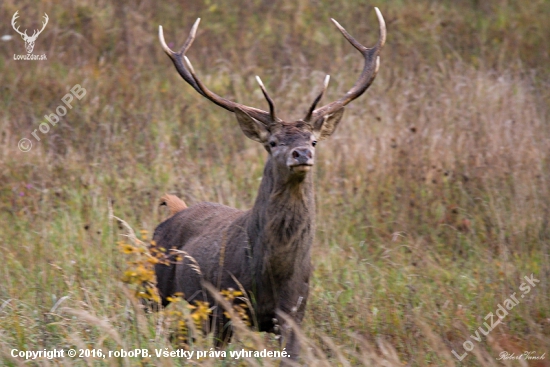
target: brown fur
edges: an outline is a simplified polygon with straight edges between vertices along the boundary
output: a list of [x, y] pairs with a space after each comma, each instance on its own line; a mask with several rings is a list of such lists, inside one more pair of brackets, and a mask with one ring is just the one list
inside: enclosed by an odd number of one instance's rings
[[[175, 214], [158, 226], [153, 237], [157, 245], [169, 254], [172, 248], [186, 253], [181, 262], [168, 265], [157, 264], [155, 269], [158, 282], [157, 286], [164, 305], [168, 304], [171, 295], [181, 291], [187, 301], [205, 300], [215, 305], [215, 300], [204, 289], [201, 282], [206, 281], [221, 289], [244, 289], [251, 300], [254, 309], [250, 316], [261, 331], [279, 332], [287, 342], [286, 348], [293, 360], [298, 357], [300, 346], [295, 334], [285, 326], [282, 318], [278, 316], [281, 312], [290, 315], [298, 325], [303, 318], [309, 294], [309, 281], [311, 270], [311, 249], [315, 228], [315, 204], [311, 172], [293, 169], [293, 153], [296, 149], [309, 152], [312, 164], [314, 159], [313, 134], [305, 127], [297, 130], [295, 126], [287, 125], [271, 136], [280, 143], [274, 148], [266, 140], [263, 145], [270, 154], [265, 167], [257, 198], [252, 209], [244, 211], [213, 203], [199, 203], [182, 210], [183, 202], [173, 196], [164, 196], [163, 200]], [[226, 325], [228, 321], [219, 306], [215, 313], [218, 339], [223, 343], [228, 340], [231, 331]], [[278, 318], [279, 326], [274, 325], [274, 318]]]
[[[269, 154], [256, 200], [251, 210], [244, 211], [213, 203], [199, 203], [177, 212], [156, 228], [153, 240], [168, 254], [174, 253], [172, 264], [156, 264], [157, 286], [164, 305], [168, 304], [171, 295], [182, 292], [188, 302], [203, 300], [215, 305], [212, 295], [205, 291], [204, 283], [208, 282], [220, 289], [242, 289], [250, 300], [254, 309], [248, 314], [260, 331], [282, 333], [281, 341], [287, 340], [286, 349], [293, 361], [298, 358], [300, 347], [296, 334], [285, 322], [284, 314], [289, 315], [298, 326], [303, 319], [308, 298], [311, 267], [311, 250], [315, 228], [315, 205], [312, 176], [310, 170], [314, 164], [316, 144], [333, 133], [341, 119], [345, 105], [362, 94], [373, 81], [379, 66], [378, 55], [385, 39], [385, 27], [381, 14], [377, 9], [381, 35], [377, 46], [369, 49], [358, 47], [356, 41], [352, 42], [365, 58], [365, 65], [358, 81], [343, 97], [318, 109], [314, 109], [325, 91], [328, 81], [326, 77], [323, 92], [316, 98], [304, 120], [286, 122], [276, 118], [273, 104], [261, 82], [260, 86], [270, 106], [270, 113], [238, 104], [205, 92], [192, 70], [187, 70], [182, 61], [186, 47], [177, 54], [168, 48], [161, 33], [161, 43], [182, 77], [202, 95], [219, 105], [234, 113], [241, 129], [247, 137], [262, 144]], [[219, 342], [226, 343], [231, 332], [222, 308], [216, 305], [213, 316], [217, 321], [213, 323]], [[187, 40], [189, 46], [194, 36], [196, 25]], [[175, 262], [176, 254], [185, 254], [181, 261]], [[281, 365], [288, 365], [288, 359], [283, 359]]]
[[[261, 80], [257, 78], [263, 93], [270, 107], [270, 113], [237, 103], [207, 92], [188, 63], [188, 69], [183, 61], [186, 51], [195, 37], [198, 21], [192, 29], [184, 47], [178, 52], [172, 51], [165, 42], [161, 27], [159, 27], [159, 37], [164, 50], [171, 59], [179, 73], [197, 92], [218, 105], [234, 113], [241, 129], [247, 137], [262, 144], [269, 154], [256, 202], [251, 210], [243, 211], [213, 203], [200, 203], [180, 211], [181, 204], [173, 199], [166, 200], [167, 204], [175, 214], [157, 227], [153, 238], [157, 244], [169, 254], [174, 250], [185, 255], [182, 261], [156, 265], [157, 286], [164, 305], [175, 292], [182, 292], [188, 302], [203, 298], [213, 304], [213, 297], [205, 291], [204, 282], [209, 282], [221, 289], [233, 288], [245, 291], [254, 309], [249, 315], [261, 331], [281, 332], [288, 341], [286, 347], [291, 359], [298, 359], [300, 345], [296, 335], [279, 315], [288, 314], [298, 326], [303, 318], [309, 293], [309, 281], [311, 270], [311, 250], [315, 228], [315, 205], [311, 169], [314, 163], [316, 141], [328, 138], [335, 130], [344, 112], [344, 106], [365, 92], [375, 78], [379, 65], [379, 54], [386, 37], [385, 23], [379, 10], [375, 8], [380, 24], [380, 37], [375, 47], [366, 49], [335, 23], [344, 35], [363, 55], [365, 64], [358, 80], [344, 96], [322, 107], [315, 109], [326, 89], [329, 79], [325, 78], [323, 91], [317, 96], [304, 119], [288, 123], [276, 117], [274, 105]], [[230, 330], [220, 306], [215, 308], [218, 338], [224, 343]], [[178, 203], [173, 210], [169, 205], [174, 202]], [[277, 316], [281, 325], [274, 321]], [[288, 363], [284, 358], [281, 365]]]
[[166, 194], [161, 197], [159, 206], [160, 205], [164, 205], [168, 207], [171, 216], [187, 208], [186, 204], [183, 200], [176, 196], [174, 195]]
[[[167, 305], [172, 295], [182, 293], [188, 302], [203, 300], [215, 305], [215, 299], [205, 290], [204, 281], [220, 289], [243, 289], [254, 307], [248, 315], [260, 331], [276, 332], [282, 334], [281, 342], [287, 341], [286, 349], [293, 361], [298, 358], [300, 345], [295, 333], [286, 325], [282, 314], [289, 315], [298, 326], [303, 319], [309, 294], [309, 281], [311, 270], [311, 250], [315, 229], [315, 204], [311, 169], [314, 163], [316, 142], [332, 134], [342, 116], [343, 108], [326, 118], [315, 127], [302, 121], [265, 126], [259, 123], [243, 111], [236, 109], [235, 114], [242, 130], [246, 136], [261, 143], [269, 154], [255, 204], [250, 210], [244, 211], [213, 203], [199, 203], [186, 208], [182, 200], [167, 194], [162, 199], [174, 214], [156, 228], [153, 239], [160, 248], [172, 257], [168, 265], [159, 263], [155, 267], [157, 286], [163, 305]], [[213, 314], [215, 330], [220, 347], [229, 340], [231, 329], [221, 307], [217, 306]], [[175, 261], [183, 253], [183, 259]], [[281, 365], [286, 365], [288, 361], [284, 360]]]

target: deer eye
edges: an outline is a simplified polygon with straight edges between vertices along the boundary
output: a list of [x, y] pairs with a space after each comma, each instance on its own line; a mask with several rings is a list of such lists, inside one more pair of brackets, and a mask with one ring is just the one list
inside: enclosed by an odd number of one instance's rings
[[274, 141], [272, 141], [269, 143], [271, 147], [274, 147], [278, 144]]
[[313, 147], [315, 147], [317, 143], [317, 141], [313, 141], [312, 144]]

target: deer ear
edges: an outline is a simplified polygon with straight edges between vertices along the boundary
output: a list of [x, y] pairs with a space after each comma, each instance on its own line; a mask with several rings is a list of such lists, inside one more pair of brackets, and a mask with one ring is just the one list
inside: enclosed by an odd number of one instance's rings
[[243, 110], [236, 106], [234, 112], [236, 116], [240, 126], [244, 134], [249, 138], [261, 143], [266, 142], [269, 136], [269, 132], [265, 126], [261, 123], [254, 119]]
[[322, 117], [316, 120], [314, 124], [314, 133], [318, 140], [323, 140], [327, 138], [332, 135], [342, 118], [344, 111], [344, 107], [341, 108], [330, 114]]

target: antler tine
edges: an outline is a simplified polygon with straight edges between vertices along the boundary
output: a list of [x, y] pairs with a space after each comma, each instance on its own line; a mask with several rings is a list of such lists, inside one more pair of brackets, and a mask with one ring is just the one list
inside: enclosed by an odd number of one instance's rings
[[163, 29], [161, 25], [159, 25], [159, 40], [164, 51], [169, 56], [181, 77], [189, 84], [199, 93], [204, 96], [204, 94], [197, 84], [195, 80], [186, 68], [181, 59], [185, 54], [185, 53], [190, 47], [194, 41], [197, 29], [200, 22], [200, 17], [195, 22], [185, 43], [183, 47], [177, 53], [170, 49], [166, 43], [164, 38]]
[[43, 22], [43, 26], [41, 32], [40, 30], [40, 34], [44, 29], [48, 23], [49, 19], [48, 15], [45, 12], [45, 15], [43, 16], [45, 20], [45, 22]]
[[358, 50], [361, 52], [363, 52], [369, 48], [366, 47], [361, 44], [355, 39], [333, 18], [330, 19], [333, 23], [338, 29], [346, 39], [350, 43]]
[[354, 85], [343, 97], [320, 108], [313, 111], [312, 115], [315, 120], [324, 115], [329, 114], [345, 106], [365, 92], [374, 80], [378, 71], [380, 62], [379, 54], [385, 43], [386, 39], [386, 28], [384, 19], [379, 9], [375, 7], [375, 11], [379, 22], [379, 38], [376, 45], [370, 49], [361, 44], [354, 38], [335, 20], [331, 19], [335, 25], [346, 39], [351, 44], [363, 55], [365, 64], [360, 76]]
[[[220, 98], [222, 98], [217, 96], [205, 87], [205, 86], [196, 76], [195, 71], [190, 61], [187, 56], [183, 56], [186, 65], [192, 77], [198, 85], [199, 89], [205, 97], [211, 100], [216, 103], [215, 99], [216, 97]], [[225, 107], [226, 106], [220, 105], [221, 107]], [[233, 109], [229, 111], [233, 112]]]
[[26, 29], [24, 33], [23, 33], [20, 31], [19, 30], [20, 25], [16, 27], [16, 21], [18, 17], [19, 19], [18, 11], [16, 11], [12, 18], [12, 22], [11, 23], [13, 28], [16, 32], [22, 36], [24, 35], [27, 36], [26, 33]]
[[324, 86], [322, 90], [318, 96], [316, 97], [309, 110], [305, 118], [304, 119], [305, 122], [310, 122], [311, 120], [312, 115], [315, 109], [315, 108], [322, 98], [328, 86], [328, 84], [330, 80], [330, 75], [326, 75], [324, 82]]
[[385, 21], [380, 11], [377, 7], [375, 7], [375, 11], [379, 22], [379, 39], [376, 47], [382, 48], [384, 45], [386, 41], [386, 35], [387, 37], [386, 30], [386, 26]]
[[[19, 19], [18, 11], [16, 11], [12, 17], [12, 19], [11, 23], [15, 30], [15, 24], [18, 17]], [[17, 29], [16, 30], [17, 32]]]
[[234, 102], [219, 96], [208, 89], [199, 79], [196, 75], [189, 60], [185, 55], [187, 51], [191, 46], [195, 38], [197, 29], [200, 22], [200, 17], [194, 24], [186, 41], [180, 51], [175, 52], [168, 47], [164, 38], [162, 26], [159, 26], [159, 40], [164, 51], [169, 56], [181, 77], [189, 84], [200, 94], [219, 106], [224, 108], [229, 111], [234, 112], [237, 107], [243, 110], [257, 120], [261, 121], [264, 125], [269, 126], [272, 122], [271, 114], [265, 111]]
[[263, 94], [267, 101], [269, 105], [270, 111], [270, 115], [272, 122], [276, 122], [277, 120], [275, 113], [274, 103], [273, 101], [268, 94], [266, 89], [262, 81], [259, 76], [255, 76], [258, 83], [259, 84]]

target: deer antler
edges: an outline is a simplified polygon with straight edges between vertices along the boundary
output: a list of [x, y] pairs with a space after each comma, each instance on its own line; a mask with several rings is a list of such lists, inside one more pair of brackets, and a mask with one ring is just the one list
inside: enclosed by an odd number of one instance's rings
[[29, 38], [35, 41], [39, 34], [43, 33], [42, 32], [45, 28], [48, 23], [49, 19], [48, 14], [47, 16], [46, 12], [44, 16], [45, 22], [43, 22], [43, 26], [41, 30], [40, 31], [36, 30], [34, 31], [32, 36], [30, 37]]
[[180, 51], [175, 52], [168, 47], [164, 38], [162, 26], [159, 26], [159, 40], [166, 54], [169, 56], [181, 77], [199, 93], [216, 104], [232, 112], [237, 108], [242, 110], [255, 119], [262, 122], [267, 128], [280, 121], [275, 116], [273, 102], [268, 96], [261, 83], [262, 91], [270, 106], [270, 112], [265, 111], [240, 104], [219, 96], [208, 89], [200, 80], [196, 75], [190, 61], [185, 54], [192, 44], [195, 38], [197, 29], [200, 22], [200, 17], [194, 24], [186, 41]]
[[[166, 54], [170, 57], [181, 77], [199, 93], [216, 104], [232, 112], [237, 108], [244, 110], [250, 116], [263, 123], [267, 127], [280, 122], [275, 113], [274, 104], [259, 77], [256, 77], [270, 108], [269, 112], [240, 104], [219, 96], [208, 89], [197, 76], [189, 60], [185, 54], [194, 41], [200, 21], [199, 17], [194, 24], [186, 41], [180, 51], [175, 52], [168, 47], [164, 38], [162, 26], [159, 26], [159, 40]], [[379, 38], [377, 44], [372, 48], [368, 48], [362, 45], [356, 40], [335, 20], [331, 19], [336, 26], [346, 39], [363, 55], [365, 64], [362, 72], [354, 86], [341, 98], [322, 107], [315, 109], [327, 88], [329, 76], [325, 78], [324, 87], [309, 109], [304, 121], [308, 123], [328, 114], [330, 114], [343, 107], [364, 93], [374, 80], [378, 71], [380, 62], [379, 54], [386, 40], [386, 28], [384, 19], [379, 9], [374, 7], [379, 21]]]
[[347, 40], [363, 55], [365, 64], [361, 74], [352, 88], [341, 98], [322, 107], [315, 109], [325, 90], [328, 80], [326, 79], [323, 91], [315, 100], [310, 108], [304, 121], [308, 122], [312, 120], [314, 121], [325, 115], [330, 114], [343, 107], [364, 93], [374, 80], [378, 71], [380, 62], [379, 54], [385, 43], [386, 37], [386, 28], [384, 19], [379, 9], [375, 7], [376, 14], [379, 22], [379, 38], [377, 44], [372, 48], [368, 48], [362, 45], [349, 34], [336, 20], [332, 19], [332, 21]]
[[18, 11], [16, 11], [12, 18], [12, 19], [11, 23], [14, 30], [23, 37], [28, 38], [28, 36], [26, 33], [26, 29], [24, 33], [20, 32], [19, 30], [19, 26], [16, 27], [16, 19], [19, 18]]
[[330, 75], [326, 75], [324, 82], [323, 90], [321, 92], [315, 99], [313, 103], [308, 111], [308, 113], [304, 119], [304, 121], [309, 123], [314, 112], [315, 108], [318, 103], [322, 98], [328, 86], [328, 84], [330, 80]]
[[41, 30], [40, 31], [36, 30], [35, 29], [32, 35], [33, 36], [28, 36], [26, 32], [28, 31], [26, 29], [23, 33], [19, 31], [19, 26], [16, 27], [16, 19], [19, 18], [18, 11], [16, 11], [12, 18], [11, 24], [15, 31], [22, 36], [25, 40], [32, 41], [36, 40], [36, 39], [40, 33], [44, 30], [49, 20], [49, 18], [47, 14], [44, 15], [45, 22], [43, 22], [43, 26]]
[[255, 76], [258, 83], [259, 84], [263, 94], [269, 105], [270, 109], [270, 115], [271, 119], [274, 123], [277, 119], [275, 113], [275, 109], [273, 100], [272, 100], [268, 94], [266, 89], [262, 81], [259, 76]]

